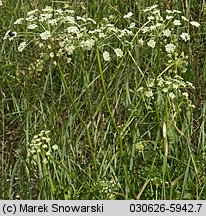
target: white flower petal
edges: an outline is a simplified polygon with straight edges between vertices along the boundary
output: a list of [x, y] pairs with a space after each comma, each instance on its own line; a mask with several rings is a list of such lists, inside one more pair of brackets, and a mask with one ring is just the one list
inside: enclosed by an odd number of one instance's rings
[[199, 23], [195, 21], [191, 21], [190, 24], [196, 27], [199, 27], [201, 25]]

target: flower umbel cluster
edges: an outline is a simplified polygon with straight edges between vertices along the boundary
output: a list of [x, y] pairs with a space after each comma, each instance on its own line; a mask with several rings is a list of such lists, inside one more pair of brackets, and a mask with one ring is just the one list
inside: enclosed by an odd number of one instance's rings
[[[184, 81], [182, 77], [178, 75], [175, 75], [174, 78], [170, 77], [171, 76], [159, 77], [157, 79], [158, 95], [162, 95], [162, 99], [164, 95], [165, 95], [171, 103], [175, 101], [181, 101], [181, 106], [186, 106], [194, 108], [193, 107], [192, 102], [189, 98], [189, 93], [187, 92], [191, 89], [195, 89], [194, 88], [193, 84], [187, 81]], [[154, 98], [153, 96], [156, 92], [155, 81], [154, 79], [150, 79], [148, 86], [145, 89], [144, 87], [145, 95], [148, 98]]]
[[[144, 9], [145, 16], [147, 16], [148, 22], [141, 27], [141, 31], [139, 35], [139, 44], [143, 45], [144, 40], [146, 42], [145, 44], [150, 48], [155, 49], [157, 43], [162, 50], [166, 52], [166, 56], [171, 61], [171, 56], [175, 55], [175, 61], [178, 62], [182, 61], [182, 51], [182, 49], [180, 53], [178, 47], [183, 45], [189, 41], [190, 41], [190, 37], [189, 33], [184, 31], [184, 26], [188, 26], [188, 23], [192, 27], [198, 27], [201, 25], [195, 21], [188, 22], [190, 21], [184, 16], [183, 16], [177, 15], [183, 13], [176, 10], [166, 10], [165, 15], [161, 15], [157, 5], [150, 6], [152, 7]], [[183, 54], [186, 58], [187, 56], [183, 52]], [[184, 67], [182, 72], [186, 71]], [[176, 19], [180, 16], [182, 18]]]
[[[74, 10], [64, 9], [55, 9], [48, 6], [42, 9], [35, 9], [28, 12], [26, 17], [17, 19], [14, 23], [18, 31], [7, 31], [4, 38], [11, 41], [19, 38], [18, 52], [23, 54], [25, 50], [32, 48], [32, 55], [35, 59], [34, 63], [29, 62], [29, 70], [40, 72], [45, 68], [44, 65], [49, 62], [55, 66], [58, 62], [72, 65], [78, 57], [80, 53], [88, 57], [90, 53], [95, 53], [96, 46], [100, 51], [103, 60], [109, 65], [114, 60], [122, 62], [127, 53], [133, 54], [134, 48], [139, 46], [138, 53], [139, 58], [144, 57], [144, 61], [151, 58], [150, 62], [152, 62], [151, 67], [156, 65], [156, 59], [158, 59], [158, 74], [154, 74], [158, 77], [158, 86], [156, 81], [155, 88], [150, 87], [145, 89], [144, 96], [148, 99], [153, 99], [157, 91], [161, 91], [171, 100], [175, 100], [187, 94], [180, 90], [180, 83], [176, 84], [175, 77], [179, 76], [178, 80], [180, 80], [180, 76], [187, 71], [189, 61], [186, 52], [188, 48], [187, 44], [191, 40], [188, 29], [183, 26], [189, 26], [192, 28], [197, 28], [201, 25], [195, 21], [190, 21], [187, 17], [183, 16], [181, 11], [173, 10], [167, 10], [161, 14], [157, 4], [145, 9], [143, 12], [147, 19], [138, 30], [133, 16], [133, 12], [129, 12], [121, 17], [127, 26], [118, 27], [118, 23], [110, 18], [104, 18], [98, 23], [93, 19], [86, 15], [80, 16], [76, 15]], [[182, 85], [189, 89], [191, 86], [181, 80]], [[27, 31], [19, 33], [18, 26]], [[160, 82], [172, 84], [162, 87]], [[147, 54], [151, 56], [145, 58], [144, 53], [145, 48]], [[179, 85], [177, 89], [173, 88], [175, 85]], [[173, 80], [167, 80], [169, 76]], [[154, 77], [147, 77], [151, 80]], [[184, 98], [189, 99], [186, 96]]]
[[[19, 44], [17, 50], [22, 53], [27, 49], [35, 49], [36, 52], [31, 55], [37, 59], [30, 66], [30, 71], [35, 70], [39, 72], [43, 70], [45, 61], [51, 60], [54, 65], [60, 60], [68, 63], [72, 62], [75, 53], [80, 51], [85, 52], [90, 51], [95, 48], [95, 43], [101, 44], [106, 39], [112, 37], [121, 38], [122, 42], [125, 38], [133, 36], [132, 28], [133, 30], [135, 26], [135, 23], [131, 23], [128, 27], [128, 29], [120, 29], [115, 26], [115, 24], [109, 23], [109, 19], [105, 18], [97, 25], [96, 21], [89, 17], [85, 16], [76, 16], [74, 10], [62, 9], [54, 9], [48, 6], [41, 10], [37, 9], [28, 12], [26, 17], [17, 19], [14, 24], [17, 30], [17, 32], [13, 32], [10, 30], [6, 33], [4, 39], [13, 40], [18, 35]], [[113, 55], [117, 59], [122, 58], [124, 54], [121, 45], [106, 52], [102, 49], [102, 55], [105, 61], [111, 61]], [[131, 12], [124, 16], [124, 19], [128, 19], [133, 15]], [[27, 30], [24, 32], [18, 32], [18, 31], [18, 27], [22, 27]]]
[[30, 143], [28, 143], [27, 148], [27, 160], [32, 162], [32, 164], [37, 165], [37, 163], [40, 159], [45, 164], [47, 164], [54, 151], [55, 151], [59, 148], [58, 147], [57, 145], [52, 145], [51, 147], [51, 141], [49, 135], [50, 131], [48, 131], [42, 130], [39, 134], [34, 136]]
[[111, 200], [115, 199], [116, 196], [114, 192], [117, 188], [116, 184], [115, 184], [114, 180], [102, 180], [102, 182], [101, 180], [97, 186], [99, 188], [97, 189], [100, 194], [100, 195], [102, 198], [103, 199], [107, 199]]

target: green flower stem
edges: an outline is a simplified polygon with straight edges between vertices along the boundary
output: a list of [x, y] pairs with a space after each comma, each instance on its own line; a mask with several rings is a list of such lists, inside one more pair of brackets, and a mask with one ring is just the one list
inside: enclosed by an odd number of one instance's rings
[[102, 67], [101, 64], [100, 56], [98, 46], [96, 48], [96, 52], [99, 69], [101, 81], [102, 82], [102, 86], [104, 94], [104, 96], [106, 103], [107, 108], [112, 122], [117, 132], [119, 139], [120, 156], [122, 165], [123, 171], [126, 181], [127, 182], [130, 189], [135, 199], [136, 196], [135, 192], [132, 186], [128, 175], [127, 166], [127, 159], [124, 154], [123, 147], [122, 137], [123, 135], [122, 133], [117, 126], [115, 119], [110, 107], [108, 99], [107, 92], [104, 80]]
[[71, 93], [69, 88], [63, 75], [60, 64], [58, 62], [58, 67], [60, 75], [65, 87], [68, 94], [69, 98], [76, 113], [81, 123], [85, 128], [87, 137], [90, 150], [91, 155], [96, 177], [96, 179], [98, 175], [97, 171], [97, 167], [96, 163], [95, 154], [93, 149], [90, 135], [88, 127], [81, 116], [77, 108]]

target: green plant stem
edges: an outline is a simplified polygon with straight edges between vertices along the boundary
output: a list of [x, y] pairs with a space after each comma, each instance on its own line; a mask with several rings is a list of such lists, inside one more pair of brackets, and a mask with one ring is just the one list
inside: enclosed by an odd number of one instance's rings
[[86, 124], [80, 114], [77, 108], [71, 93], [69, 88], [63, 75], [61, 67], [59, 63], [58, 62], [58, 67], [60, 75], [65, 87], [70, 100], [75, 111], [81, 123], [84, 127], [85, 128], [87, 137], [90, 150], [91, 155], [94, 168], [95, 172], [96, 179], [98, 176], [97, 167], [96, 163], [95, 154], [93, 149], [90, 135], [89, 130]]
[[117, 126], [117, 125], [115, 121], [114, 116], [111, 110], [108, 99], [107, 92], [104, 80], [102, 67], [101, 64], [100, 56], [98, 46], [96, 48], [96, 52], [98, 64], [100, 75], [102, 86], [104, 94], [104, 99], [105, 97], [106, 104], [110, 117], [115, 128], [117, 132], [119, 139], [120, 156], [123, 170], [124, 175], [127, 182], [131, 191], [132, 191], [132, 195], [133, 195], [135, 199], [136, 195], [134, 189], [131, 184], [128, 173], [127, 169], [127, 165], [126, 161], [127, 161], [124, 153], [123, 146], [122, 133]]

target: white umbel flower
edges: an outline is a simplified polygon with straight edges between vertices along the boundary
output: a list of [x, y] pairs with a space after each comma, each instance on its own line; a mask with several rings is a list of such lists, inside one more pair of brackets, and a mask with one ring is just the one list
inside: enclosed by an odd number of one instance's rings
[[149, 97], [153, 97], [153, 93], [150, 89], [149, 91], [145, 92], [146, 97], [151, 98]]
[[196, 27], [199, 27], [201, 25], [199, 23], [195, 21], [191, 21], [190, 24]]
[[131, 12], [129, 12], [129, 13], [123, 16], [123, 18], [128, 19], [134, 14]]
[[73, 45], [67, 45], [64, 47], [67, 52], [68, 55], [72, 55], [75, 49], [75, 46]]
[[123, 54], [122, 50], [120, 48], [116, 48], [114, 51], [116, 55], [118, 58], [122, 58]]
[[149, 16], [146, 18], [150, 21], [155, 19], [155, 17], [153, 16]]
[[46, 14], [41, 14], [39, 18], [39, 21], [42, 22], [47, 21], [52, 18], [53, 14], [51, 13], [44, 13]]
[[186, 97], [187, 100], [189, 96], [189, 94], [187, 92], [183, 92], [182, 95]]
[[156, 42], [152, 39], [150, 39], [147, 43], [148, 46], [152, 48], [154, 48], [156, 44]]
[[185, 42], [190, 40], [190, 37], [188, 33], [182, 33], [180, 36]]
[[152, 6], [145, 9], [144, 8], [144, 12], [152, 11], [153, 10], [159, 6], [157, 5], [152, 5]]
[[144, 43], [144, 41], [141, 37], [138, 41], [138, 42], [142, 47]]
[[21, 18], [17, 19], [14, 23], [14, 25], [22, 24], [22, 23], [24, 20], [24, 18]]
[[180, 20], [177, 20], [177, 19], [173, 21], [173, 24], [176, 26], [180, 26], [181, 24]]
[[131, 29], [135, 28], [135, 23], [130, 23], [129, 29]]
[[30, 24], [28, 27], [28, 29], [32, 30], [38, 27], [36, 24]]
[[167, 15], [166, 18], [166, 20], [170, 20], [173, 19], [173, 16], [171, 16]]
[[166, 12], [169, 14], [173, 14], [175, 12], [172, 11], [167, 9]]
[[145, 33], [149, 31], [150, 29], [150, 28], [146, 26], [141, 29], [143, 33]]
[[40, 36], [42, 40], [46, 40], [51, 37], [50, 31], [46, 30], [46, 31], [41, 33]]
[[53, 145], [52, 148], [53, 150], [57, 150], [58, 149], [58, 145], [54, 144], [56, 145]]
[[171, 35], [171, 30], [169, 29], [165, 29], [163, 32], [163, 36], [170, 37]]
[[95, 43], [95, 40], [93, 39], [89, 39], [85, 41], [81, 41], [80, 45], [83, 49], [87, 50], [91, 50]]
[[75, 26], [71, 26], [67, 28], [67, 32], [69, 33], [73, 33], [78, 34], [79, 32], [79, 31], [78, 27]]
[[54, 53], [52, 52], [49, 54], [52, 59], [54, 57]]
[[26, 42], [21, 42], [19, 46], [18, 47], [18, 51], [21, 52], [25, 49], [26, 45]]
[[38, 9], [36, 9], [29, 11], [27, 14], [27, 16], [31, 16], [32, 15], [38, 11]]
[[45, 158], [44, 157], [43, 162], [44, 164], [48, 164], [48, 160]]
[[166, 52], [169, 53], [173, 53], [176, 47], [174, 44], [170, 43], [170, 44], [165, 45]]
[[173, 10], [173, 13], [176, 13], [181, 14], [182, 12], [178, 10]]
[[185, 16], [181, 16], [182, 20], [187, 21], [189, 21]]
[[109, 52], [105, 51], [104, 51], [103, 55], [103, 59], [106, 61], [110, 61], [111, 59]]
[[172, 92], [170, 92], [169, 95], [170, 98], [173, 99], [175, 98], [175, 94]]

